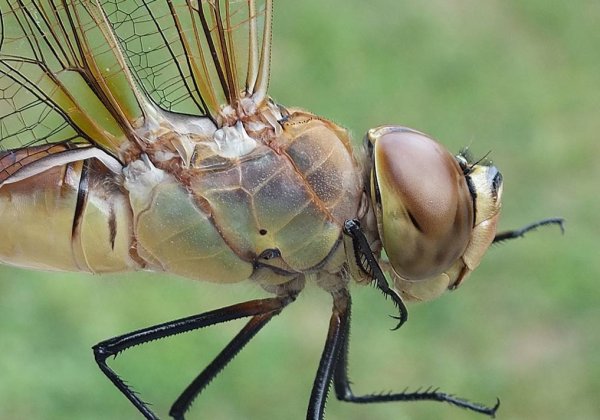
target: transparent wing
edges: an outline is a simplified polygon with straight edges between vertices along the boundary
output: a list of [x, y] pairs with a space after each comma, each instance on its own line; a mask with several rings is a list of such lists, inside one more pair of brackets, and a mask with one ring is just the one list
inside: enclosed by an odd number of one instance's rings
[[[139, 127], [151, 125], [155, 112], [149, 100], [167, 111], [210, 118], [219, 124], [225, 105], [230, 105], [236, 115], [243, 115], [242, 99], [250, 97], [256, 106], [265, 101], [269, 74], [272, 0], [205, 0], [201, 1], [137, 0], [77, 0], [23, 1], [0, 1], [0, 171], [7, 174], [33, 160], [64, 151], [59, 145], [65, 145], [67, 149], [95, 146], [116, 157], [131, 147], [145, 149], [144, 140], [138, 137]], [[12, 153], [26, 148], [35, 148], [35, 153]]]
[[239, 109], [241, 97], [253, 97], [255, 104], [265, 100], [268, 79], [270, 52], [272, 0], [204, 0], [200, 1], [178, 0], [169, 1], [137, 0], [131, 1], [109, 0], [101, 3], [140, 87], [161, 108], [173, 112], [209, 117], [217, 122], [223, 105], [231, 104], [234, 109]]
[[137, 142], [135, 128], [144, 122], [144, 101], [137, 92], [135, 84], [104, 14], [95, 2], [85, 1], [1, 1], [0, 7], [0, 152], [33, 147], [38, 147], [50, 154], [57, 148], [47, 147], [56, 144], [69, 144], [69, 148], [94, 145], [116, 156], [125, 141]]

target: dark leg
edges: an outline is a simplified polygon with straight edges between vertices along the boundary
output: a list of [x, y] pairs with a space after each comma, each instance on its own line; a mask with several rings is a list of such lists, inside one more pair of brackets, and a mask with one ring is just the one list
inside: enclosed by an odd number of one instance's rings
[[325, 402], [333, 379], [337, 399], [343, 401], [357, 403], [368, 403], [402, 401], [419, 401], [423, 400], [444, 402], [494, 417], [495, 413], [499, 406], [499, 399], [493, 407], [489, 407], [474, 403], [434, 390], [428, 390], [420, 392], [387, 394], [372, 394], [361, 396], [355, 396], [351, 389], [347, 373], [351, 306], [351, 299], [348, 291], [344, 290], [333, 294], [334, 301], [328, 334], [311, 393], [306, 420], [322, 420], [324, 416]]
[[306, 419], [309, 420], [323, 420], [325, 405], [335, 368], [339, 360], [341, 351], [348, 338], [344, 336], [349, 331], [350, 297], [347, 290], [343, 290], [333, 295], [334, 299], [328, 334], [319, 364], [311, 393]]
[[352, 238], [352, 240], [356, 262], [363, 272], [371, 277], [375, 285], [386, 297], [390, 297], [398, 309], [400, 314], [399, 316], [391, 316], [399, 321], [393, 331], [399, 328], [408, 320], [408, 311], [401, 297], [396, 291], [389, 287], [387, 280], [378, 263], [376, 258], [373, 253], [366, 238], [362, 232], [359, 221], [354, 219], [345, 220], [344, 227], [344, 233]]
[[[340, 336], [340, 341], [335, 343], [339, 348], [337, 352], [334, 369], [334, 386], [337, 399], [342, 401], [365, 404], [369, 403], [403, 401], [421, 401], [423, 400], [444, 402], [473, 411], [485, 414], [494, 417], [495, 413], [500, 403], [499, 399], [494, 406], [490, 407], [470, 402], [466, 400], [441, 392], [436, 389], [428, 389], [424, 391], [380, 394], [369, 394], [361, 396], [356, 396], [353, 394], [348, 376], [348, 360], [349, 340], [350, 318], [350, 298], [348, 295], [347, 300], [346, 310], [337, 316], [342, 319], [340, 319], [338, 328], [342, 330], [332, 333], [330, 323], [330, 331], [328, 339], [333, 335]], [[316, 419], [322, 417], [310, 417]]]
[[142, 400], [125, 383], [106, 363], [107, 358], [113, 356], [131, 347], [178, 334], [241, 318], [252, 317], [248, 323], [217, 357], [186, 390], [178, 399], [171, 411], [172, 415], [183, 418], [183, 414], [193, 399], [270, 319], [281, 312], [281, 310], [295, 299], [296, 295], [291, 295], [255, 300], [238, 304], [197, 315], [161, 324], [109, 339], [97, 344], [93, 348], [95, 358], [100, 368], [111, 381], [132, 403], [147, 419], [154, 420], [158, 418]]
[[281, 308], [269, 312], [255, 315], [250, 320], [244, 327], [207, 367], [193, 380], [177, 399], [173, 404], [169, 413], [174, 419], [183, 419], [185, 413], [190, 407], [194, 400], [202, 391], [224, 368], [239, 352], [275, 315], [279, 314], [284, 306], [279, 307]]
[[507, 240], [523, 237], [525, 233], [534, 230], [540, 226], [551, 225], [559, 225], [562, 233], [564, 233], [564, 218], [550, 218], [538, 221], [525, 226], [519, 229], [513, 230], [497, 233], [493, 241], [493, 243], [501, 242]]

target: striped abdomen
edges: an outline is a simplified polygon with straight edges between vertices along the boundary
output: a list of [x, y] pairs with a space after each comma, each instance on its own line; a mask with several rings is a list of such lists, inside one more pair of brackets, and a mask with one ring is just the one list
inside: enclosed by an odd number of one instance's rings
[[[97, 273], [134, 270], [140, 267], [133, 252], [132, 220], [130, 207], [126, 196], [119, 187], [114, 175], [97, 159], [91, 158], [52, 167], [13, 182], [10, 177], [0, 183], [0, 261], [17, 266], [49, 270], [78, 271]], [[5, 170], [13, 160], [19, 161], [22, 154], [35, 155], [35, 148], [0, 153], [0, 173], [6, 174]]]

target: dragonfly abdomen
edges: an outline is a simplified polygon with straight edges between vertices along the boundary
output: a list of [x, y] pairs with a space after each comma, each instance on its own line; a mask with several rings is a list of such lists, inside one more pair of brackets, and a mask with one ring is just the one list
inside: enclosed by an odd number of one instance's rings
[[50, 168], [15, 182], [0, 185], [0, 229], [2, 233], [0, 244], [0, 260], [5, 263], [23, 267], [51, 270], [99, 273], [128, 271], [142, 268], [132, 249], [132, 226], [131, 211], [125, 194], [119, 189], [113, 174], [96, 159], [85, 159]]

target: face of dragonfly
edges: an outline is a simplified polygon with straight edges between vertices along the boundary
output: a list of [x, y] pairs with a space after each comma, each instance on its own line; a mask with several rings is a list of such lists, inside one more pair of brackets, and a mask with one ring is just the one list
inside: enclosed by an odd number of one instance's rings
[[392, 269], [391, 273], [396, 288], [407, 300], [428, 300], [436, 297], [448, 288], [456, 288], [479, 263], [494, 237], [501, 204], [502, 186], [502, 176], [494, 166], [482, 164], [471, 164], [464, 155], [453, 156], [442, 146], [424, 134], [404, 127], [384, 126], [369, 131], [366, 139], [372, 165], [370, 187], [379, 232]]

